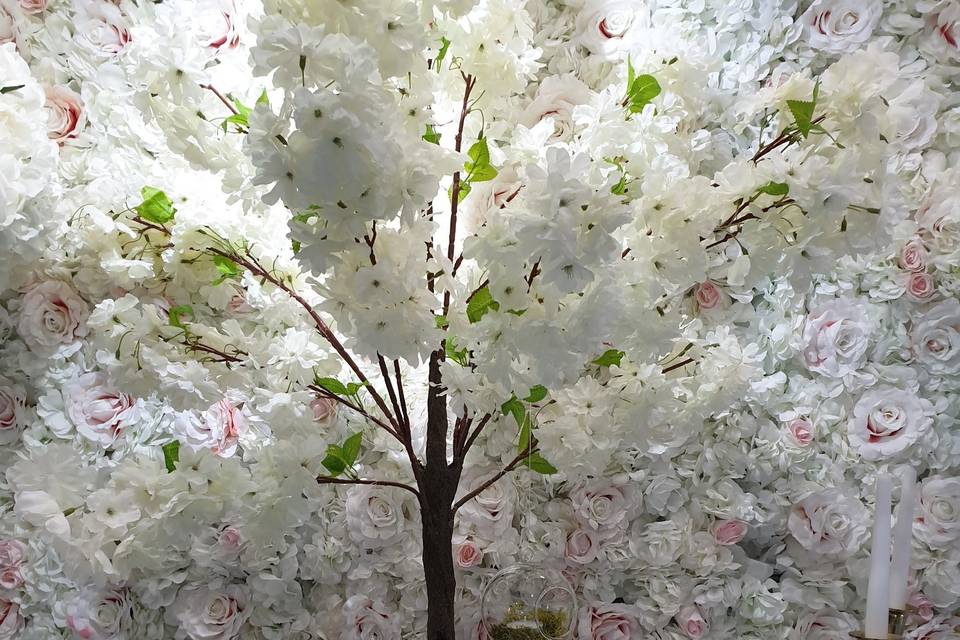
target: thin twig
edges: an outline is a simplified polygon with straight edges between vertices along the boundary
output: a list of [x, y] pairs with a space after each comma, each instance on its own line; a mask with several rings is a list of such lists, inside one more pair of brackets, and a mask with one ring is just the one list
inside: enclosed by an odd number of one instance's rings
[[404, 489], [414, 494], [419, 499], [420, 495], [418, 491], [413, 487], [404, 483], [388, 481], [356, 479], [335, 478], [324, 476], [319, 476], [316, 481], [321, 484], [366, 485], [393, 487]]
[[484, 428], [490, 420], [492, 416], [492, 413], [488, 413], [483, 416], [475, 429], [466, 440], [460, 452], [461, 458], [464, 458], [471, 447]]
[[201, 88], [207, 89], [214, 93], [220, 100], [234, 115], [238, 115], [240, 113], [219, 90], [211, 84], [201, 84]]
[[529, 452], [525, 451], [519, 454], [506, 466], [476, 489], [470, 492], [454, 504], [452, 509], [454, 512], [477, 496], [519, 465], [523, 460], [536, 453], [536, 449]]

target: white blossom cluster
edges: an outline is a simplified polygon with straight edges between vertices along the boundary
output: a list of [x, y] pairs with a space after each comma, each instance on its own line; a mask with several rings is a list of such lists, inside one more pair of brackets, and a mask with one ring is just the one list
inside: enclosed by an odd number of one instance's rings
[[[405, 381], [415, 455], [424, 452], [428, 358], [444, 344], [441, 372], [451, 418], [492, 415], [468, 456], [458, 495], [477, 489], [535, 439], [541, 464], [507, 475], [461, 507], [454, 524], [459, 638], [486, 640], [478, 604], [484, 584], [500, 569], [525, 561], [560, 569], [579, 594], [575, 636], [583, 640], [833, 640], [858, 628], [865, 601], [875, 476], [910, 464], [919, 473], [910, 593], [912, 640], [960, 639], [960, 0], [138, 0], [0, 0], [0, 640], [384, 640], [425, 637], [426, 607], [418, 500], [409, 491], [384, 485], [323, 484], [331, 446], [363, 434], [350, 474], [412, 484], [407, 454], [375, 421], [385, 417], [369, 390], [385, 391], [393, 367]], [[318, 391], [348, 384], [367, 417]], [[349, 352], [369, 375], [368, 387], [342, 359]]]

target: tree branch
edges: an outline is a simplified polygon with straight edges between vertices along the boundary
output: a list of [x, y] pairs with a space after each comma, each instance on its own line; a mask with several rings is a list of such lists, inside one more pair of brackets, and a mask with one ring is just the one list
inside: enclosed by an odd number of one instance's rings
[[535, 449], [528, 452], [526, 451], [519, 454], [506, 466], [476, 489], [467, 494], [453, 505], [453, 511], [455, 512], [461, 507], [476, 497], [508, 473], [515, 469], [523, 460], [537, 452]]
[[403, 444], [405, 444], [404, 440], [398, 432], [378, 418], [372, 415], [360, 406], [350, 402], [338, 395], [316, 385], [308, 385], [308, 389], [326, 397], [333, 399], [363, 416], [378, 426], [386, 431], [392, 436]]
[[201, 84], [200, 87], [209, 90], [215, 94], [220, 100], [232, 113], [232, 114], [237, 115], [239, 112], [219, 90], [211, 84]]
[[338, 478], [334, 478], [326, 476], [319, 476], [316, 481], [321, 484], [362, 485], [382, 486], [400, 488], [413, 493], [419, 499], [421, 494], [413, 487], [404, 483], [388, 481], [356, 479]]
[[[453, 264], [455, 257], [455, 246], [458, 208], [460, 197], [460, 171], [453, 173], [453, 181], [451, 189], [451, 212], [448, 235], [447, 259]], [[465, 122], [466, 117], [470, 110], [469, 104], [469, 98], [476, 81], [471, 75], [464, 75], [465, 86], [457, 133], [455, 139], [455, 151], [460, 152], [462, 148], [462, 141]], [[450, 291], [444, 291], [443, 316], [448, 313], [450, 302]]]
[[488, 413], [483, 416], [475, 429], [466, 440], [460, 452], [461, 458], [465, 458], [466, 454], [470, 449], [475, 441], [492, 417], [492, 413]]

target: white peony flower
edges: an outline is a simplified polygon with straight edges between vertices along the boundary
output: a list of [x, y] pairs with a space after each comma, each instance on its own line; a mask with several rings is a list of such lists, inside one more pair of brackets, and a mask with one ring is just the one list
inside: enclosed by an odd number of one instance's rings
[[858, 499], [847, 495], [837, 489], [830, 488], [812, 494], [794, 505], [788, 518], [787, 527], [792, 536], [806, 549], [816, 554], [830, 555], [847, 557], [856, 552], [865, 538], [869, 521], [866, 509]]
[[879, 0], [816, 0], [798, 20], [804, 25], [804, 32], [811, 47], [833, 54], [849, 53], [858, 49], [868, 41], [883, 11], [883, 3]]
[[141, 405], [133, 397], [115, 390], [107, 384], [106, 375], [102, 373], [86, 373], [66, 385], [63, 393], [66, 413], [80, 435], [93, 442], [105, 447], [112, 445], [125, 429], [137, 423], [142, 417]]
[[851, 444], [866, 460], [877, 460], [889, 457], [902, 451], [919, 440], [932, 427], [934, 408], [929, 401], [911, 392], [893, 387], [879, 387], [864, 393], [854, 406], [853, 414], [848, 422], [848, 437]]
[[946, 549], [960, 541], [960, 478], [935, 475], [925, 478], [921, 484], [919, 495], [919, 508], [915, 518], [917, 522], [915, 529], [917, 537], [932, 547]]
[[803, 356], [809, 370], [828, 377], [837, 378], [843, 377], [858, 370], [865, 360], [869, 340], [870, 326], [867, 321], [865, 305], [841, 299], [837, 299], [814, 310], [807, 316], [803, 330]]

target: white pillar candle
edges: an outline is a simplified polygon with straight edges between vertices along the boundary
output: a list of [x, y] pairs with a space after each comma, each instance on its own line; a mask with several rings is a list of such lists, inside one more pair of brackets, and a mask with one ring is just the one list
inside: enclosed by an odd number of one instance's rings
[[916, 471], [911, 467], [905, 467], [901, 474], [901, 492], [893, 535], [893, 556], [890, 571], [889, 607], [893, 609], [905, 610], [907, 599], [907, 588], [913, 532], [913, 521], [914, 507], [916, 500]]
[[878, 474], [876, 480], [876, 491], [874, 523], [871, 547], [871, 565], [868, 588], [866, 615], [864, 629], [866, 638], [887, 640], [888, 634], [888, 600], [890, 560], [890, 534], [892, 481], [890, 475]]

